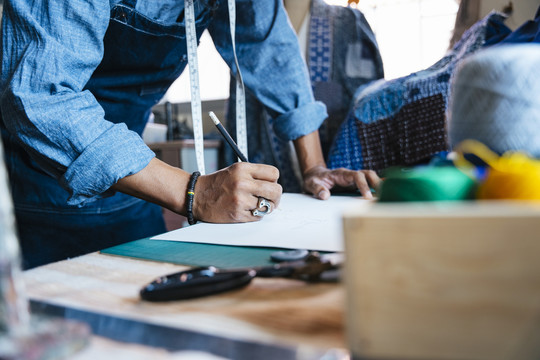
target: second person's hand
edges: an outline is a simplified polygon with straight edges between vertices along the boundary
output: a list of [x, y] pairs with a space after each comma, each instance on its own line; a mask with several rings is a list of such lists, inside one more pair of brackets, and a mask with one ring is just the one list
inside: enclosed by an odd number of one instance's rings
[[308, 170], [304, 175], [304, 190], [314, 195], [317, 199], [327, 200], [331, 195], [330, 190], [336, 187], [348, 189], [358, 189], [364, 198], [369, 199], [373, 198], [370, 187], [377, 188], [380, 184], [381, 180], [377, 174], [371, 170], [358, 170], [358, 171], [342, 168], [330, 170], [323, 166], [316, 166]]

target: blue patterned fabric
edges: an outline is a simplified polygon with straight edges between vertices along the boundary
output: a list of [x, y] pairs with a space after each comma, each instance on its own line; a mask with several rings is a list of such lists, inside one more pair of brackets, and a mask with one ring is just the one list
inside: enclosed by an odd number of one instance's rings
[[[345, 118], [355, 91], [359, 86], [384, 77], [382, 61], [375, 36], [362, 13], [356, 9], [329, 5], [322, 0], [313, 0], [311, 6], [308, 43], [307, 65], [315, 99], [324, 103], [327, 107], [328, 117], [319, 129], [323, 153], [326, 157], [334, 136]], [[281, 137], [275, 128], [275, 120], [272, 115], [259, 101], [256, 95], [248, 88], [246, 92], [246, 106], [249, 161], [274, 165], [280, 170], [280, 182], [285, 192], [301, 192], [302, 188], [301, 177], [296, 173], [289, 139]], [[235, 134], [235, 80], [231, 78], [230, 96], [227, 118], [227, 128], [231, 134]], [[236, 161], [233, 153], [229, 148], [224, 148], [224, 166]]]
[[309, 36], [308, 53], [308, 62], [311, 81], [313, 86], [316, 82], [326, 82], [330, 79], [332, 43], [331, 39], [332, 35], [331, 19], [324, 15], [324, 7], [317, 2], [314, 2], [311, 9], [311, 16]]
[[537, 11], [533, 20], [527, 21], [511, 33], [506, 36], [500, 41], [493, 42], [493, 44], [497, 43], [498, 45], [502, 45], [512, 43], [524, 43], [531, 42], [540, 43], [540, 6]]
[[446, 131], [446, 114], [451, 78], [458, 63], [465, 57], [481, 48], [492, 37], [503, 37], [511, 31], [504, 24], [505, 15], [493, 12], [472, 26], [450, 52], [431, 67], [404, 77], [387, 81], [381, 80], [360, 88], [356, 91], [352, 107], [336, 138], [329, 155], [328, 168], [370, 169], [380, 171], [390, 166], [399, 166], [412, 165], [429, 160], [435, 153], [448, 150], [449, 146]]

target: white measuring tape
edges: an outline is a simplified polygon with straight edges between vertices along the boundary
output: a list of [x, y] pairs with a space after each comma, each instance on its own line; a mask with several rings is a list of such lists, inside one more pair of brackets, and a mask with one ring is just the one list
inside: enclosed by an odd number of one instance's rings
[[[195, 22], [194, 0], [185, 0], [185, 21], [187, 48], [189, 68], [192, 117], [197, 165], [199, 171], [203, 176], [205, 173], [204, 150], [203, 128], [202, 121], [202, 109], [200, 95], [199, 76], [197, 50], [197, 38]], [[235, 37], [236, 17], [235, 0], [228, 0], [228, 6], [233, 52], [236, 68], [236, 108], [237, 142], [239, 147], [244, 154], [248, 157], [247, 144], [246, 118], [245, 111], [245, 99], [244, 86], [236, 54], [235, 45]]]
[[193, 125], [196, 158], [198, 170], [203, 176], [205, 173], [204, 150], [204, 145], [202, 119], [202, 109], [200, 95], [197, 48], [197, 39], [195, 23], [194, 7], [193, 0], [185, 0], [185, 21], [187, 48], [190, 80], [192, 121]]

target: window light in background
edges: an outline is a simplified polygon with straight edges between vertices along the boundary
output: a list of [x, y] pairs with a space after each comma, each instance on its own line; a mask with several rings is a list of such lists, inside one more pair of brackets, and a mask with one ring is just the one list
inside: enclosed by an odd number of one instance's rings
[[[365, 15], [377, 37], [384, 65], [386, 80], [407, 75], [430, 66], [445, 55], [447, 50], [453, 29], [458, 8], [458, 1], [454, 0], [360, 0], [357, 6]], [[201, 93], [202, 101], [225, 99], [229, 97], [229, 70], [214, 47], [210, 35], [206, 31], [202, 37], [198, 51]], [[177, 81], [173, 84], [161, 102], [184, 103], [190, 101], [189, 80], [188, 70], [184, 72]], [[325, 0], [328, 4], [347, 6], [347, 0]]]
[[[211, 37], [206, 30], [200, 40], [200, 44], [198, 50], [200, 92], [201, 100], [203, 101], [225, 99], [229, 97], [229, 82], [230, 70], [217, 51], [214, 46]], [[190, 101], [190, 90], [189, 69], [187, 66], [182, 74], [171, 86], [161, 102], [184, 103]]]
[[[384, 66], [386, 80], [404, 76], [417, 71], [427, 68], [443, 57], [447, 50], [454, 26], [459, 3], [455, 0], [360, 0], [357, 6], [365, 15], [377, 38]], [[348, 0], [326, 0], [327, 3], [338, 5], [346, 5]]]

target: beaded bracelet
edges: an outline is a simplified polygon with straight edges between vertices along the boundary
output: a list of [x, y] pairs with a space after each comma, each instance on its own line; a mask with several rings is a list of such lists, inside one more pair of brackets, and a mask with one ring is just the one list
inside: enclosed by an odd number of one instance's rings
[[198, 178], [201, 174], [197, 171], [196, 171], [191, 174], [187, 190], [187, 196], [186, 200], [187, 204], [187, 218], [189, 225], [193, 225], [198, 221], [194, 219], [194, 218], [192, 210], [193, 210], [193, 202], [195, 193], [194, 192], [195, 185]]

